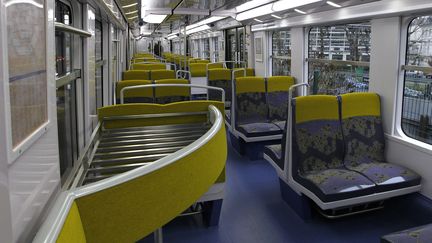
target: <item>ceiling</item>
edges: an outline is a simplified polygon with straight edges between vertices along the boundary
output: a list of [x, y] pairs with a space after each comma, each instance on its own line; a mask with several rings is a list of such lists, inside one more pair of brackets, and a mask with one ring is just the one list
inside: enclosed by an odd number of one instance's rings
[[[143, 31], [151, 33], [155, 36], [165, 35], [177, 30], [182, 26], [194, 23], [207, 17], [208, 17], [208, 12], [200, 11], [198, 10], [208, 10], [212, 13], [222, 10], [229, 10], [249, 1], [247, 0], [143, 0], [144, 8], [142, 9], [164, 9], [179, 10], [184, 9], [188, 10], [179, 14], [169, 14], [161, 24], [153, 24], [142, 22], [139, 26], [141, 10], [141, 0], [117, 0], [122, 7], [130, 26], [133, 28], [139, 28]], [[335, 8], [325, 3], [327, 1], [321, 1], [316, 3], [311, 4], [301, 7], [300, 9], [308, 14], [330, 10]], [[333, 0], [333, 2], [345, 7], [377, 1], [380, 0]], [[285, 18], [303, 15], [292, 10], [285, 11], [274, 13], [280, 17]], [[264, 16], [257, 17], [260, 21], [267, 22], [278, 20], [269, 14]], [[252, 18], [241, 22], [245, 25], [257, 24], [258, 22]], [[263, 0], [263, 3], [268, 2], [272, 0]]]

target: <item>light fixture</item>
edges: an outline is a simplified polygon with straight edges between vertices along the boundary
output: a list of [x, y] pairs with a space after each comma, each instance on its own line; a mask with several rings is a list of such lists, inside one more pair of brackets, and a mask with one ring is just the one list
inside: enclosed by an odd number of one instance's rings
[[307, 13], [303, 11], [298, 9], [294, 9], [295, 12], [302, 14], [306, 14]]
[[269, 14], [276, 12], [292, 9], [302, 6], [322, 1], [323, 0], [283, 0], [267, 4], [247, 11], [237, 14], [236, 19], [236, 20], [240, 21], [257, 17]]
[[213, 16], [209, 18], [208, 18], [196, 23], [186, 26], [186, 30], [192, 29], [202, 25], [209, 24], [220, 20], [225, 18], [227, 17], [219, 16]]
[[283, 18], [274, 14], [271, 14], [271, 16], [278, 19], [282, 19]]
[[341, 8], [341, 5], [335, 3], [331, 1], [326, 1], [326, 3], [332, 6], [337, 8]]
[[270, 14], [274, 12], [272, 9], [272, 4], [269, 4], [262, 6], [237, 14], [236, 19], [236, 20], [240, 21], [253, 18], [264, 15]]
[[127, 5], [121, 7], [126, 8], [132, 7], [138, 5], [138, 3], [132, 3], [134, 4], [131, 4]]
[[177, 37], [174, 33], [174, 35], [169, 36], [171, 35], [167, 36], [168, 41], [169, 40], [171, 40]]
[[260, 23], [264, 22], [263, 21], [256, 18], [254, 18], [254, 20]]
[[146, 16], [144, 16], [143, 20], [148, 23], [155, 23], [159, 24], [159, 23], [163, 22], [163, 21], [166, 17], [167, 15], [150, 14]]
[[271, 1], [256, 0], [252, 0], [242, 4], [236, 7], [235, 6], [236, 13], [242, 12], [265, 4], [271, 2]]
[[136, 11], [133, 11], [125, 13], [125, 15], [127, 15], [134, 14], [138, 12], [138, 10], [134, 10]]
[[186, 35], [188, 35], [198, 32], [210, 29], [211, 27], [207, 25], [203, 25], [198, 27], [197, 27], [193, 29], [188, 30], [186, 31]]
[[127, 19], [132, 20], [139, 17], [137, 16], [137, 14], [136, 16], [130, 17]]
[[323, 0], [280, 0], [282, 1], [278, 1], [273, 4], [273, 9], [276, 13], [276, 11], [281, 11], [295, 8], [309, 4], [322, 1]]

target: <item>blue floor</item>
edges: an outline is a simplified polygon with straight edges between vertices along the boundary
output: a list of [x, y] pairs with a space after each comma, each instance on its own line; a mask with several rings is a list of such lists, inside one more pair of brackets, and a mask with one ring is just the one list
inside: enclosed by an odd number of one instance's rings
[[[379, 242], [381, 236], [385, 234], [432, 222], [432, 202], [418, 194], [393, 199], [385, 203], [385, 209], [370, 213], [333, 220], [326, 219], [318, 214], [306, 222], [299, 218], [281, 198], [279, 188], [278, 177], [273, 167], [264, 160], [251, 161], [235, 152], [229, 145], [229, 151], [227, 165], [227, 181], [220, 221], [218, 227], [205, 227], [199, 215], [177, 218], [163, 228], [164, 243], [256, 243], [272, 243], [343, 242]], [[151, 236], [139, 242], [145, 243], [153, 242]]]

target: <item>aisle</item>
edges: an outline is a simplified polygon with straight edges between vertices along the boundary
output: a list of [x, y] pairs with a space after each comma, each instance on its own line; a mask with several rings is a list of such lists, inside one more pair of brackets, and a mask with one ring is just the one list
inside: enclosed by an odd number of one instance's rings
[[[307, 222], [300, 219], [280, 197], [278, 179], [275, 171], [265, 160], [251, 161], [239, 155], [230, 146], [227, 164], [227, 183], [219, 227], [206, 228], [199, 216], [193, 216], [177, 218], [164, 227], [164, 243], [269, 243], [348, 242], [352, 243], [379, 242], [380, 236], [384, 234], [432, 222], [432, 202], [416, 194], [386, 202], [386, 209], [375, 212], [336, 220], [329, 220], [317, 215]], [[152, 237], [148, 237], [141, 243], [153, 242]]]

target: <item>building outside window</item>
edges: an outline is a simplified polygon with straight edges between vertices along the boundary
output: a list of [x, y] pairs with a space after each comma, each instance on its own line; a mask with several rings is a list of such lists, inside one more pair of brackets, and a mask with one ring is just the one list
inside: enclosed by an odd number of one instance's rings
[[291, 47], [290, 30], [284, 30], [280, 31], [273, 32], [272, 37], [272, 53], [271, 58], [272, 62], [272, 76], [291, 76]]
[[311, 93], [316, 94], [339, 94], [353, 92], [368, 92], [369, 80], [370, 43], [371, 37], [371, 27], [370, 23], [360, 23], [358, 24], [349, 24], [333, 26], [326, 26], [314, 27], [309, 31], [308, 58], [308, 79], [311, 86]]

